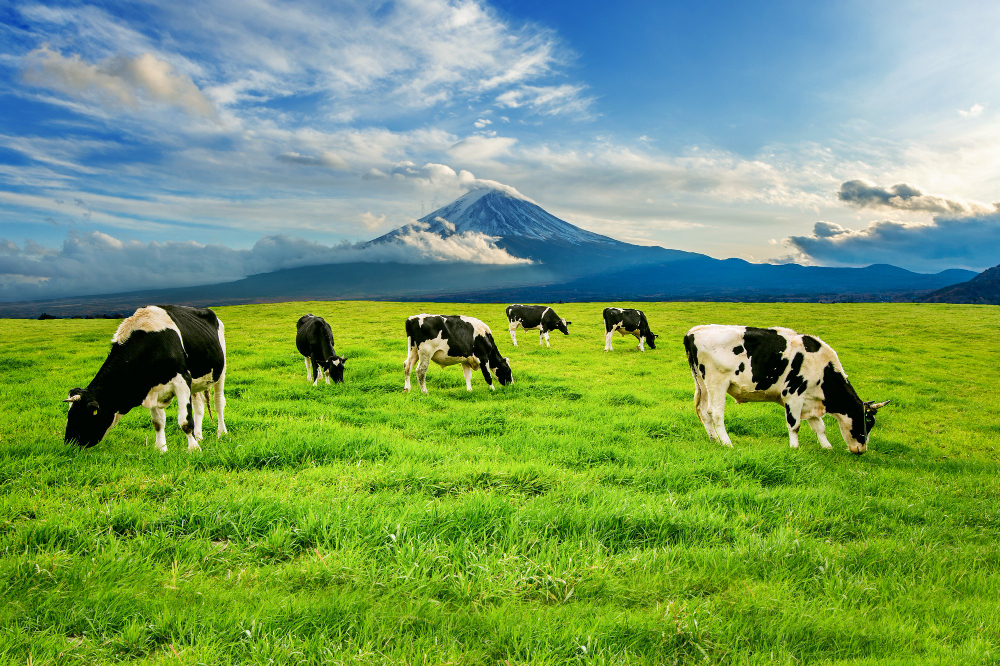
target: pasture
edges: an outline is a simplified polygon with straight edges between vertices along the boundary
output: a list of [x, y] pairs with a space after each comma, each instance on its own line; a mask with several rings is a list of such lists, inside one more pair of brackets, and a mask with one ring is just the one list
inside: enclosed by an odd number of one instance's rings
[[[556, 306], [571, 323], [569, 336], [551, 334], [552, 349], [537, 346], [537, 332], [519, 331], [519, 349], [512, 348], [501, 304], [422, 304], [330, 302], [216, 308], [227, 329], [227, 436], [218, 442], [207, 414], [203, 452], [189, 455], [170, 406], [165, 456], [154, 451], [148, 410], [133, 409], [96, 448], [82, 451], [63, 445], [67, 389], [88, 384], [106, 355], [117, 320], [0, 321], [0, 655], [12, 662], [288, 663], [516, 664], [609, 663], [996, 663], [1000, 656], [1000, 311], [989, 306], [639, 303], [659, 337], [656, 351], [636, 352], [634, 339], [615, 336], [615, 353], [604, 353], [602, 303]], [[781, 406], [728, 403], [727, 422], [734, 450], [710, 443], [692, 408], [693, 384], [680, 339], [690, 326], [703, 323], [786, 325], [832, 344], [863, 400], [893, 400], [879, 415], [867, 455], [850, 455], [830, 417], [826, 418], [834, 450], [824, 452], [804, 425], [799, 450], [790, 450]], [[491, 393], [478, 372], [468, 394], [460, 368], [430, 366], [427, 396], [403, 393], [404, 317], [419, 312], [473, 315], [490, 325], [502, 353], [511, 359], [515, 383]], [[307, 311], [325, 317], [333, 327], [337, 352], [348, 358], [344, 385], [311, 387], [294, 343], [296, 319]]]

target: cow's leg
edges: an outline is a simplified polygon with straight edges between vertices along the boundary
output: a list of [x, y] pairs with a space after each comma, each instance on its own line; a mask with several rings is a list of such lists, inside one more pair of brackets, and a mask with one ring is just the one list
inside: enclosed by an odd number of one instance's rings
[[472, 386], [471, 382], [472, 374], [472, 370], [471, 366], [463, 363], [462, 368], [466, 383], [467, 391], [472, 391]]
[[311, 359], [307, 357], [304, 357], [304, 361], [307, 375], [307, 381], [312, 381], [313, 379], [312, 374]]
[[495, 391], [495, 387], [493, 382], [493, 378], [490, 369], [489, 359], [482, 356], [477, 356], [483, 376], [491, 391]]
[[788, 427], [790, 447], [796, 450], [799, 446], [798, 433], [802, 422], [801, 415], [802, 406], [801, 402], [785, 403], [786, 422]]
[[518, 322], [509, 322], [509, 330], [512, 341], [513, 346], [517, 348], [516, 331], [518, 326]]
[[644, 352], [644, 341], [645, 341], [644, 337], [640, 334], [636, 335], [639, 341], [637, 348], [640, 352]]
[[825, 449], [831, 449], [832, 445], [829, 441], [826, 435], [825, 423], [821, 417], [813, 417], [808, 419], [808, 423], [816, 434], [820, 444]]
[[202, 426], [204, 413], [207, 402], [207, 392], [199, 392], [192, 395], [192, 400], [194, 427], [194, 436], [196, 440], [203, 440]]
[[416, 346], [410, 346], [407, 357], [404, 361], [404, 386], [403, 388], [404, 392], [409, 392], [411, 387], [410, 384], [410, 375], [412, 370], [418, 359], [418, 352]]
[[613, 351], [612, 341], [613, 331], [606, 331], [605, 342], [605, 346], [604, 351]]
[[188, 380], [180, 375], [173, 380], [174, 391], [178, 404], [178, 424], [187, 437], [189, 451], [201, 449], [193, 434], [194, 430], [193, 419], [189, 414], [190, 409], [193, 413], [192, 400], [192, 394]]
[[162, 453], [167, 453], [167, 447], [165, 433], [166, 416], [165, 411], [162, 407], [149, 407], [150, 413], [155, 433], [154, 440], [154, 447]]
[[706, 390], [701, 380], [698, 376], [695, 369], [691, 368], [695, 386], [694, 397], [694, 405], [699, 421], [706, 430], [711, 440], [715, 439], [714, 433], [710, 426], [710, 421], [706, 411], [707, 407], [706, 402]]
[[213, 395], [216, 412], [217, 426], [217, 437], [221, 437], [222, 435], [227, 433], [224, 417], [224, 412], [226, 401], [224, 394], [225, 376], [225, 368], [221, 374], [219, 380], [214, 383]]
[[426, 381], [426, 375], [429, 365], [432, 356], [428, 353], [418, 352], [417, 378], [422, 394], [427, 394]]
[[706, 382], [707, 396], [707, 413], [711, 424], [710, 439], [713, 432], [718, 440], [724, 445], [732, 447], [732, 443], [725, 428], [724, 415], [726, 397], [727, 393], [724, 386], [717, 382]]
[[312, 380], [312, 385], [315, 387], [318, 381], [322, 375], [322, 369], [316, 361], [316, 360], [311, 358], [310, 361], [313, 375]]
[[[549, 332], [547, 331], [546, 331], [539, 336], [544, 336], [545, 344], [548, 349], [550, 346]], [[540, 346], [541, 344], [541, 338], [540, 340]]]
[[329, 369], [327, 369], [324, 373], [325, 384], [329, 385], [331, 384], [330, 373]]

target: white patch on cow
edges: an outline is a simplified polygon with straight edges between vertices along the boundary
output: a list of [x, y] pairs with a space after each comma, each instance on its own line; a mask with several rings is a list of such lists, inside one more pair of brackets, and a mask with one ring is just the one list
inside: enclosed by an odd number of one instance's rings
[[180, 339], [183, 347], [183, 338], [178, 328], [165, 310], [156, 306], [148, 306], [139, 309], [131, 316], [122, 321], [112, 338], [112, 342], [116, 344], [122, 344], [136, 331], [156, 332], [169, 329], [175, 331]]
[[460, 316], [460, 319], [472, 325], [474, 329], [474, 336], [484, 336], [488, 334], [492, 337], [492, 332], [488, 325], [476, 318], [464, 316]]
[[305, 356], [304, 360], [307, 376], [307, 381], [312, 381], [312, 370], [311, 359]]
[[338, 358], [332, 362], [333, 367], [334, 366], [338, 366], [341, 364], [341, 360]]

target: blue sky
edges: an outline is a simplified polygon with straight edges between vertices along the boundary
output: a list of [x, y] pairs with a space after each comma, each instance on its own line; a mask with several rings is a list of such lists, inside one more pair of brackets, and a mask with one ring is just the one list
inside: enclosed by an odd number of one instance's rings
[[[894, 264], [925, 272], [960, 266], [978, 270], [1000, 263], [1000, 167], [1000, 48], [995, 37], [1000, 5], [986, 2], [646, 3], [408, 0], [404, 2], [145, 2], [12, 2], [0, 9], [0, 299], [30, 298], [234, 279], [250, 273], [353, 256], [345, 243], [369, 239], [423, 215], [485, 180], [509, 185], [570, 223], [624, 240], [744, 259], [834, 265]], [[454, 249], [425, 245], [421, 260], [447, 259]], [[473, 256], [503, 262], [488, 252], [477, 238]]]

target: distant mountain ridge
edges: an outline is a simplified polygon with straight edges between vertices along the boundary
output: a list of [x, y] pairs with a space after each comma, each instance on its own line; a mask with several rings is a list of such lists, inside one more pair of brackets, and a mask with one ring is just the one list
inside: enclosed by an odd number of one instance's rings
[[887, 265], [847, 268], [755, 264], [739, 259], [718, 260], [705, 255], [660, 247], [633, 245], [580, 228], [556, 217], [516, 192], [500, 188], [478, 187], [418, 220], [365, 243], [362, 248], [397, 242], [414, 233], [434, 234], [444, 239], [460, 234], [483, 233], [514, 258], [530, 259], [532, 263], [488, 264], [448, 261], [419, 264], [395, 262], [359, 262], [316, 265], [253, 275], [230, 283], [19, 303], [0, 303], [0, 316], [17, 317], [97, 315], [124, 312], [149, 303], [181, 303], [201, 306], [312, 300], [490, 301], [621, 300], [789, 301], [913, 301], [976, 276], [975, 272], [955, 269], [926, 275]]
[[1000, 265], [988, 269], [975, 276], [971, 280], [939, 289], [921, 298], [921, 302], [943, 303], [1000, 305]]

